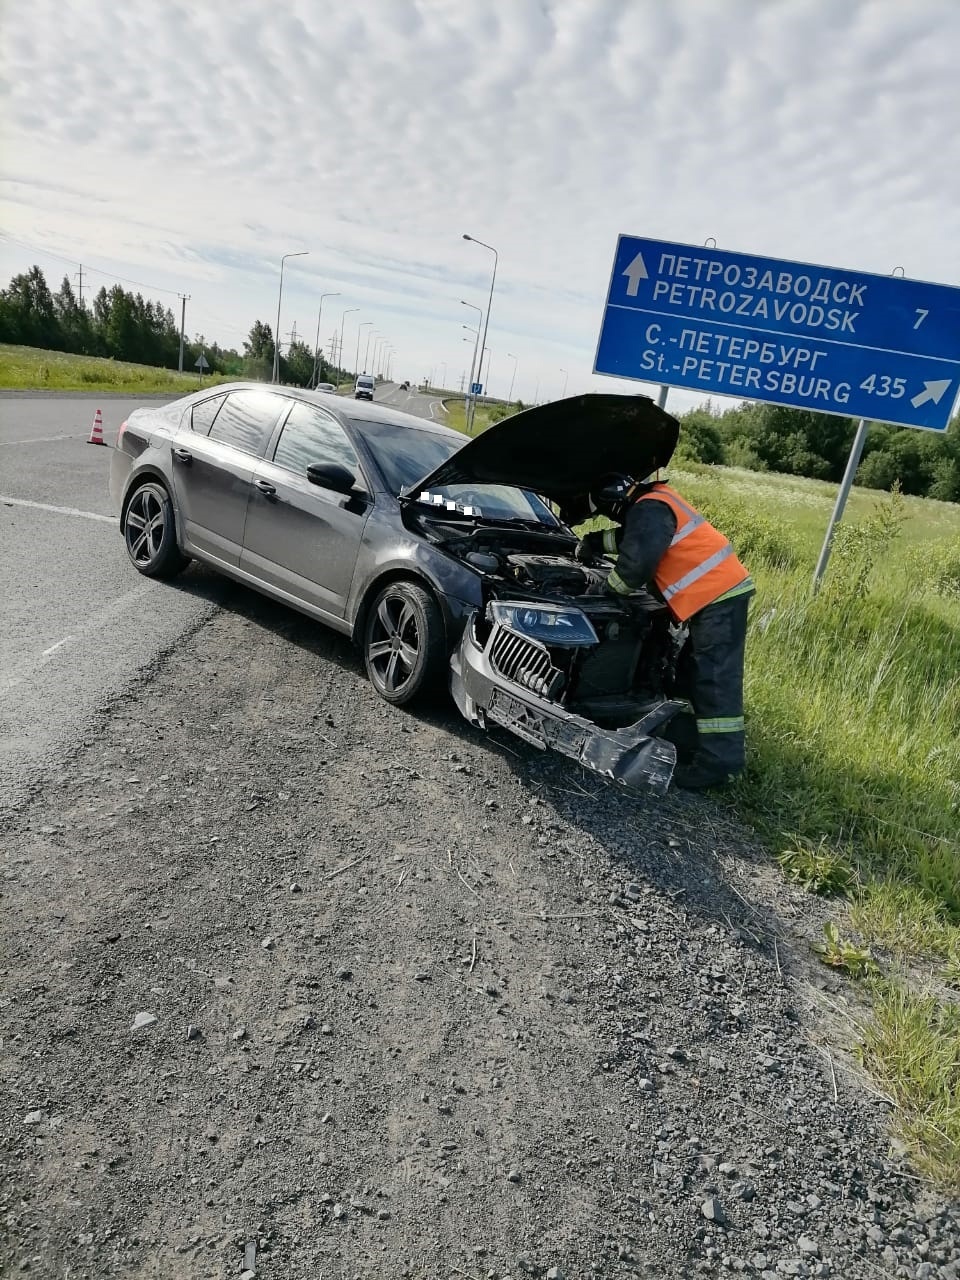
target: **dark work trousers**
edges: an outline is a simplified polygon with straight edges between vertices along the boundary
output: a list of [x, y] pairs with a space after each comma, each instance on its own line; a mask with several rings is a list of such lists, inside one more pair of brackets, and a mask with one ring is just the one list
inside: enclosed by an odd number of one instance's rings
[[743, 675], [748, 612], [750, 595], [742, 595], [726, 601], [719, 601], [707, 606], [688, 621], [689, 635], [677, 659], [675, 691], [678, 696], [689, 700], [694, 710], [697, 728], [697, 746], [693, 763], [721, 776], [742, 771], [745, 761], [745, 745], [743, 701]]

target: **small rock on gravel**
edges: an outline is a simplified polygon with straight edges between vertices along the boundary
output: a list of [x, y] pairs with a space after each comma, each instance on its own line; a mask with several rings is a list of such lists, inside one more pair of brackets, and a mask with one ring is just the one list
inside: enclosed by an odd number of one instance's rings
[[726, 1219], [721, 1203], [716, 1197], [711, 1197], [701, 1204], [701, 1212], [703, 1217], [709, 1221], [715, 1222], [719, 1225], [725, 1225]]
[[145, 1011], [141, 1011], [136, 1014], [132, 1025], [131, 1030], [135, 1030], [151, 1026], [157, 1022], [156, 1016], [149, 1012]]

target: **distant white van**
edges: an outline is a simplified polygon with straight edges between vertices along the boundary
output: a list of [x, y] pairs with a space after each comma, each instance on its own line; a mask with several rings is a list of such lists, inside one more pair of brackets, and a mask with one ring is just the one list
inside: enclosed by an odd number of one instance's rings
[[355, 398], [373, 400], [375, 385], [375, 380], [372, 375], [362, 374], [357, 377], [355, 387]]

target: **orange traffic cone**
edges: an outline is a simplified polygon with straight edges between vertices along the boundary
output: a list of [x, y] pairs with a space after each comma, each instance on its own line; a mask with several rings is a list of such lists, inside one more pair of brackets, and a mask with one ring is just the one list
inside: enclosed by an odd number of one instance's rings
[[87, 442], [88, 444], [101, 445], [106, 445], [103, 435], [103, 426], [101, 410], [97, 408], [90, 435]]

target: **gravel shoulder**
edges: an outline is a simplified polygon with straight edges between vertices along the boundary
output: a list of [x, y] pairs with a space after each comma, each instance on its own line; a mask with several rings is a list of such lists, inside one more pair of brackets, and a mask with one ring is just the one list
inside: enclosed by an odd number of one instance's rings
[[843, 987], [808, 961], [806, 941], [819, 929], [809, 901], [781, 883], [740, 828], [702, 797], [638, 802], [506, 736], [479, 735], [444, 707], [416, 716], [386, 707], [370, 689], [347, 642], [239, 588], [226, 588], [222, 607], [117, 702], [36, 793], [3, 819], [2, 997], [0, 1001], [0, 1273], [53, 1277], [241, 1276], [289, 1278], [722, 1275], [946, 1278], [960, 1276], [959, 1215], [907, 1169], [888, 1138], [889, 1106], [866, 1088], [846, 1050], [857, 1011]]

